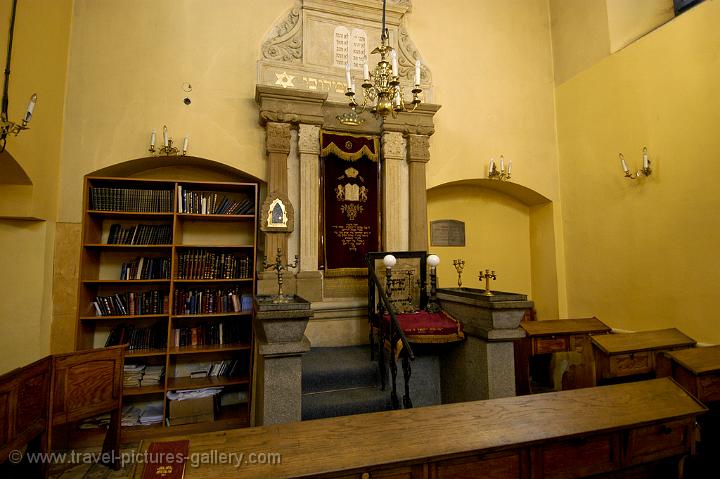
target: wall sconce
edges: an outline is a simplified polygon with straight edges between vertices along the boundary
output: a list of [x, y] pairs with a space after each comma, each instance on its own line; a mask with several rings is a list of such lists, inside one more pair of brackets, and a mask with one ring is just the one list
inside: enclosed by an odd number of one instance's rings
[[642, 153], [643, 161], [643, 165], [641, 169], [632, 174], [622, 153], [619, 154], [619, 158], [626, 178], [633, 179], [640, 178], [642, 174], [646, 177], [651, 175], [652, 171], [650, 165], [650, 161], [648, 155], [647, 149], [645, 146]]
[[153, 128], [151, 135], [150, 146], [148, 151], [154, 154], [156, 152], [160, 155], [170, 156], [171, 155], [178, 155], [185, 156], [188, 149], [189, 137], [184, 137], [181, 151], [177, 147], [173, 146], [173, 139], [168, 136], [168, 130], [166, 124], [163, 127], [163, 146], [156, 150], [156, 132]]
[[500, 170], [497, 169], [495, 164], [494, 157], [490, 160], [488, 168], [488, 178], [503, 181], [509, 180], [511, 178], [512, 160], [508, 161], [507, 170], [505, 170], [504, 158], [501, 154], [500, 161]]
[[434, 254], [429, 254], [426, 259], [427, 263], [430, 268], [430, 291], [426, 310], [432, 313], [441, 311], [441, 309], [438, 303], [436, 294], [437, 290], [437, 274], [436, 270], [438, 265], [440, 262], [440, 258]]
[[460, 259], [453, 259], [453, 264], [458, 274], [458, 288], [462, 288], [462, 273], [464, 268], [465, 262], [464, 260]]

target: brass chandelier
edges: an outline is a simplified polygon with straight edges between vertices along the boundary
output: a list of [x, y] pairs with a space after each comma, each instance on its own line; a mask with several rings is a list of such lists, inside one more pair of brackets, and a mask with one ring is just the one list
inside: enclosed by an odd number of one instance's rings
[[383, 8], [381, 44], [370, 52], [373, 54], [379, 53], [381, 58], [373, 72], [369, 71], [368, 64], [364, 63], [362, 88], [363, 92], [363, 102], [359, 106], [355, 98], [355, 88], [351, 78], [349, 63], [346, 67], [347, 90], [345, 94], [349, 99], [349, 104], [351, 111], [338, 117], [342, 124], [357, 125], [363, 122], [358, 117], [357, 107], [361, 113], [368, 109], [379, 119], [384, 119], [390, 113], [394, 116], [399, 112], [413, 112], [421, 102], [419, 95], [422, 91], [420, 87], [420, 61], [416, 59], [415, 66], [414, 85], [411, 91], [413, 98], [409, 101], [405, 100], [399, 80], [397, 55], [396, 50], [389, 46], [389, 34], [385, 24], [386, 12], [386, 0], [383, 0]]

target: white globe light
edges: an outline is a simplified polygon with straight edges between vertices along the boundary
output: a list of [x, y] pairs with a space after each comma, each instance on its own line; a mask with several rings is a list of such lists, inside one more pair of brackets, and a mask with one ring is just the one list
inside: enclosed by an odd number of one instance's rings
[[389, 254], [385, 256], [384, 255], [383, 262], [386, 268], [391, 268], [396, 264], [397, 260], [393, 255]]
[[436, 267], [440, 262], [440, 258], [436, 255], [432, 254], [427, 257], [427, 261], [428, 265], [432, 267]]

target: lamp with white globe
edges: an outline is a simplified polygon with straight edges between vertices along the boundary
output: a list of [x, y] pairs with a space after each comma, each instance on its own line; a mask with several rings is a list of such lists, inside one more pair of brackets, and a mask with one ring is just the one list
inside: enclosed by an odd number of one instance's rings
[[396, 257], [390, 254], [384, 256], [383, 263], [386, 269], [386, 291], [389, 297], [390, 296], [391, 288], [391, 283], [392, 269], [394, 265], [395, 265], [397, 261]]

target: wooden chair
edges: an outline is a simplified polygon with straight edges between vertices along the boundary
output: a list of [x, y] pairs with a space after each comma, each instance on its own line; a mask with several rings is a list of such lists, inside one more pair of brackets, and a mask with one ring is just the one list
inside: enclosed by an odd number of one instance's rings
[[110, 423], [103, 445], [103, 459], [110, 457], [110, 461], [103, 461], [117, 468], [119, 464], [119, 454], [123, 377], [123, 365], [126, 345], [88, 350], [52, 356], [52, 400], [50, 406], [47, 446], [48, 450], [53, 450], [53, 428], [110, 412]]
[[[424, 250], [410, 252], [373, 252], [367, 254], [368, 268], [368, 305], [369, 337], [372, 361], [377, 346], [382, 387], [385, 388], [385, 349], [389, 350], [389, 367], [392, 378], [392, 390], [391, 397], [394, 408], [399, 408], [399, 402], [396, 391], [397, 359], [401, 357], [405, 381], [405, 393], [403, 397], [404, 408], [412, 407], [409, 388], [409, 382], [411, 371], [410, 362], [414, 357], [411, 344], [437, 344], [455, 342], [464, 339], [462, 325], [440, 309], [427, 289], [427, 254]], [[389, 268], [382, 262], [386, 255], [392, 255], [397, 262]]]
[[[9, 459], [12, 463], [17, 463], [19, 458], [15, 457], [16, 451], [22, 451], [27, 445], [27, 452], [47, 452], [47, 444], [48, 410], [52, 362], [50, 357], [46, 357], [29, 365], [19, 368], [0, 376], [0, 465]], [[20, 475], [27, 477], [42, 477], [45, 473], [46, 465], [39, 463], [34, 464], [27, 464], [27, 468]]]

